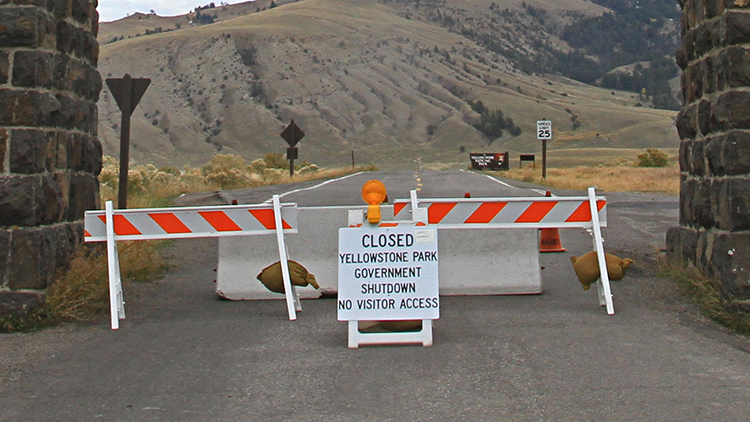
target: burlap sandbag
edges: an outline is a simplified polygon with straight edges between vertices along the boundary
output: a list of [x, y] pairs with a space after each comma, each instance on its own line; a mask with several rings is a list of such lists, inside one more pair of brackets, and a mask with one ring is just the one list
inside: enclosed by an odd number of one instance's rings
[[[265, 268], [258, 274], [257, 279], [267, 288], [271, 291], [277, 293], [285, 293], [281, 268], [281, 264], [279, 261]], [[309, 273], [305, 267], [295, 261], [289, 260], [288, 265], [290, 276], [291, 284], [297, 286], [304, 287], [310, 285], [319, 290], [319, 285], [316, 280], [314, 275]]]
[[[582, 285], [584, 290], [588, 290], [592, 283], [596, 282], [600, 276], [597, 254], [595, 250], [578, 257], [571, 257], [574, 269], [577, 276]], [[605, 253], [605, 259], [607, 267], [608, 276], [611, 281], [617, 281], [623, 278], [629, 265], [635, 261], [628, 259], [623, 259], [611, 254]]]

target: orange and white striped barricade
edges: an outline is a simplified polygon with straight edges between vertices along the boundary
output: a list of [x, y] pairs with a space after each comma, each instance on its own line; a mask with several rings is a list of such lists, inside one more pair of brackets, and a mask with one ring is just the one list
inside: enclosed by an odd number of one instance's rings
[[[284, 233], [297, 233], [297, 206], [294, 202], [281, 204], [278, 195], [274, 196], [271, 204], [163, 208], [114, 210], [112, 202], [107, 200], [104, 210], [86, 211], [84, 238], [86, 242], [107, 242], [109, 288], [110, 292], [111, 325], [113, 330], [119, 328], [119, 319], [125, 319], [124, 301], [116, 241], [173, 239], [276, 234], [280, 261], [287, 262], [288, 254], [284, 238]], [[296, 312], [301, 310], [301, 305], [295, 289], [291, 282], [287, 264], [281, 266], [288, 312], [290, 320], [296, 320]]]
[[426, 199], [417, 197], [416, 191], [412, 191], [410, 200], [394, 200], [394, 219], [421, 221], [431, 225], [436, 225], [438, 229], [495, 229], [518, 228], [583, 228], [592, 232], [594, 248], [598, 255], [601, 282], [598, 286], [599, 305], [606, 306], [608, 314], [614, 314], [614, 309], [604, 253], [601, 227], [606, 227], [606, 198], [596, 196], [594, 187], [589, 187], [587, 197], [521, 197], [499, 198], [448, 198]]

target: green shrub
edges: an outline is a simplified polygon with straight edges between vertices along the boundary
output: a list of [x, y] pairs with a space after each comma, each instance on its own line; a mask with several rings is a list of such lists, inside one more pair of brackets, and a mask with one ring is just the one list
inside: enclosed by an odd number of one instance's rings
[[286, 159], [285, 154], [279, 153], [268, 153], [264, 155], [263, 159], [266, 164], [267, 168], [285, 169], [289, 170], [289, 164]]
[[668, 164], [668, 160], [667, 155], [663, 152], [657, 149], [647, 149], [646, 152], [637, 156], [638, 160], [636, 164], [637, 167], [664, 167]]

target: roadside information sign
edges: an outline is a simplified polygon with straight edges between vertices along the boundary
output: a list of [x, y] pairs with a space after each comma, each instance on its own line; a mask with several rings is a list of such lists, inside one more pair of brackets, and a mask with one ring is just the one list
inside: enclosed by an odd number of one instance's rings
[[338, 278], [338, 321], [379, 320], [421, 320], [439, 318], [438, 251], [436, 229], [422, 226], [398, 226], [373, 228], [339, 228]]
[[541, 120], [537, 122], [537, 140], [552, 140], [552, 121]]

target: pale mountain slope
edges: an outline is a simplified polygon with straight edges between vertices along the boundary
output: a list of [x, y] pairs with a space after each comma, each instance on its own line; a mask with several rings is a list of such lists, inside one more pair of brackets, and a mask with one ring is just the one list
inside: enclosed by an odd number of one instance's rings
[[[305, 0], [213, 24], [124, 40], [102, 46], [99, 69], [104, 77], [120, 77], [127, 72], [136, 77], [149, 77], [153, 81], [133, 117], [131, 157], [139, 163], [182, 165], [203, 163], [216, 153], [240, 154], [249, 161], [269, 152], [284, 152], [286, 146], [278, 134], [292, 118], [308, 134], [300, 144], [300, 159], [330, 166], [347, 165], [354, 149], [358, 163], [374, 163], [385, 168], [404, 166], [420, 154], [426, 162], [466, 163], [466, 151], [537, 152], [541, 148], [534, 131], [536, 119], [545, 118], [555, 121], [556, 140], [550, 147], [674, 147], [679, 143], [671, 121], [676, 113], [633, 106], [639, 101], [631, 93], [606, 91], [562, 78], [528, 76], [514, 70], [504, 58], [436, 25], [403, 16], [403, 12], [376, 2], [364, 0]], [[481, 99], [489, 108], [499, 108], [524, 131], [516, 138], [506, 134], [488, 147], [489, 139], [471, 126], [480, 118], [465, 101]], [[99, 103], [101, 140], [106, 154], [117, 155], [119, 113], [106, 87]], [[574, 119], [581, 123], [574, 133], [572, 129]]]

